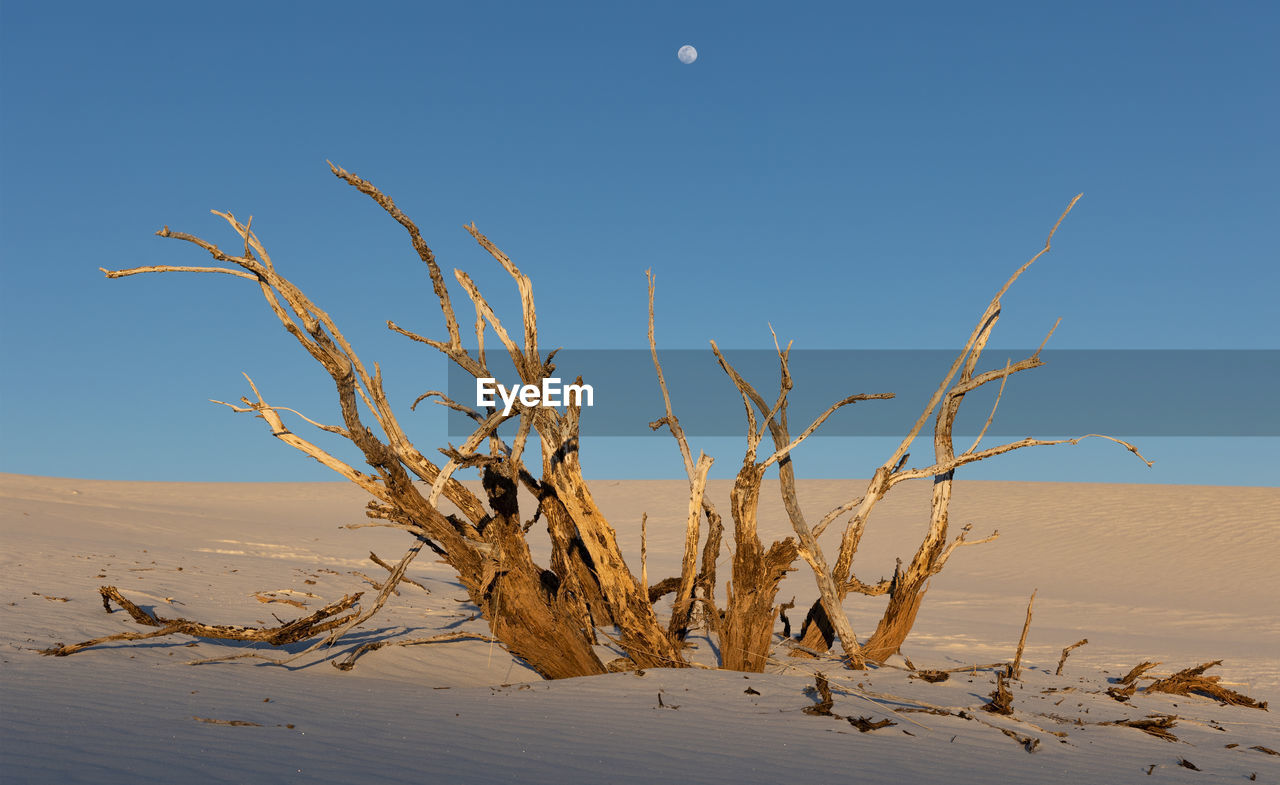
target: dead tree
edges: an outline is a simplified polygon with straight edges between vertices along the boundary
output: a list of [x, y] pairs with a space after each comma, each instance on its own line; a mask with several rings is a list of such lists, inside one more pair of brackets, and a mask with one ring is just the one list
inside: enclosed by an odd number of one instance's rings
[[[473, 408], [435, 389], [420, 396], [410, 409], [427, 399], [469, 416], [476, 429], [461, 445], [440, 449], [447, 461], [429, 460], [408, 440], [385, 393], [380, 367], [365, 364], [328, 314], [278, 271], [251, 224], [216, 210], [239, 238], [232, 253], [194, 235], [163, 229], [157, 235], [190, 243], [208, 252], [218, 266], [153, 266], [103, 272], [112, 279], [157, 271], [226, 274], [253, 282], [282, 326], [331, 377], [339, 405], [342, 425], [323, 425], [286, 407], [270, 405], [247, 375], [252, 395], [226, 407], [263, 419], [273, 435], [369, 492], [368, 517], [413, 534], [414, 541], [366, 607], [353, 596], [279, 628], [230, 627], [129, 612], [136, 622], [155, 629], [52, 648], [49, 654], [68, 654], [107, 640], [128, 640], [174, 634], [280, 643], [327, 635], [305, 652], [333, 642], [380, 611], [423, 546], [432, 549], [450, 565], [497, 640], [547, 679], [604, 673], [607, 668], [595, 654], [598, 627], [614, 627], [628, 667], [686, 667], [684, 637], [700, 616], [719, 638], [722, 668], [762, 671], [774, 645], [778, 586], [800, 556], [814, 572], [820, 598], [811, 610], [801, 637], [810, 649], [826, 649], [838, 638], [849, 666], [883, 660], [898, 649], [913, 623], [928, 580], [966, 540], [967, 528], [948, 543], [948, 509], [954, 472], [960, 466], [1027, 446], [1064, 443], [1030, 439], [978, 451], [982, 436], [957, 456], [950, 435], [964, 395], [994, 381], [1042, 364], [1038, 354], [998, 371], [977, 373], [977, 364], [999, 314], [1000, 298], [1046, 247], [1015, 273], [993, 300], [923, 414], [891, 458], [877, 470], [864, 495], [835, 509], [812, 528], [800, 508], [790, 454], [837, 411], [855, 402], [893, 397], [889, 393], [852, 395], [836, 402], [793, 438], [788, 421], [789, 353], [775, 342], [781, 373], [778, 395], [771, 404], [732, 366], [713, 340], [710, 348], [743, 399], [747, 423], [747, 447], [729, 499], [734, 554], [725, 608], [717, 606], [717, 563], [725, 531], [720, 516], [705, 490], [712, 459], [701, 452], [696, 462], [672, 406], [654, 340], [652, 275], [649, 288], [649, 340], [666, 414], [650, 427], [667, 426], [678, 444], [690, 486], [681, 574], [648, 587], [629, 570], [613, 530], [595, 503], [579, 465], [580, 407], [571, 400], [563, 412], [537, 405]], [[486, 335], [495, 335], [524, 385], [538, 386], [555, 372], [555, 351], [541, 353], [532, 283], [474, 224], [465, 228], [513, 280], [521, 301], [520, 331], [510, 333], [466, 271], [453, 272], [474, 309], [475, 350], [464, 348], [461, 328], [440, 266], [414, 223], [373, 184], [330, 163], [333, 174], [369, 197], [408, 232], [412, 246], [427, 268], [448, 338], [437, 341], [387, 321], [388, 329], [430, 347], [476, 379], [493, 377], [486, 352]], [[876, 585], [863, 584], [852, 573], [853, 557], [874, 504], [899, 482], [928, 476], [935, 480], [929, 531], [908, 567]], [[765, 548], [757, 533], [758, 505], [765, 472], [776, 463], [785, 510], [795, 533]], [[850, 591], [889, 596], [888, 606], [869, 642], [861, 645], [841, 604]], [[359, 469], [285, 427], [285, 412], [358, 447], [371, 472]], [[532, 493], [552, 547], [548, 567], [534, 563], [518, 500], [521, 487]], [[934, 465], [905, 470], [908, 448], [936, 407]], [[831, 567], [817, 540], [830, 523], [852, 510], [835, 564]], [[462, 467], [480, 471], [482, 492], [478, 495], [453, 477]], [[663, 625], [652, 608], [659, 597], [674, 590], [672, 613]], [[538, 476], [525, 465], [525, 447], [534, 434], [539, 445]], [[509, 444], [498, 429], [513, 418], [517, 429]], [[133, 605], [116, 591], [112, 599], [126, 611]], [[759, 450], [767, 430], [773, 450]]]
[[[833, 644], [832, 633], [847, 617], [839, 602], [851, 592], [872, 596], [888, 595], [888, 603], [867, 644], [853, 648], [843, 635], [839, 636], [848, 659], [855, 664], [861, 658], [878, 663], [897, 653], [913, 626], [930, 579], [939, 573], [958, 547], [988, 542], [998, 537], [998, 531], [980, 540], [967, 540], [970, 525], [949, 541], [949, 509], [955, 472], [959, 467], [1027, 447], [1077, 443], [1085, 438], [1096, 437], [1118, 442], [1151, 466], [1132, 444], [1099, 433], [1070, 439], [1048, 440], [1029, 438], [979, 450], [979, 446], [994, 417], [1009, 376], [1044, 364], [1039, 355], [1056, 327], [1056, 323], [1035, 353], [1018, 362], [1007, 361], [1003, 368], [979, 373], [977, 367], [1001, 311], [1001, 300], [1016, 280], [1050, 249], [1053, 235], [1081, 196], [1077, 195], [1055, 223], [1042, 249], [1013, 273], [983, 312], [966, 343], [913, 426], [887, 460], [877, 468], [862, 495], [830, 511], [816, 527], [817, 534], [842, 515], [853, 511], [843, 534], [834, 567], [828, 576], [819, 575], [820, 586], [825, 577], [835, 584], [836, 603], [825, 594], [811, 608], [800, 640], [806, 649], [825, 650]], [[933, 485], [928, 528], [913, 557], [904, 569], [900, 560], [892, 578], [868, 584], [858, 579], [854, 571], [854, 557], [874, 507], [892, 488], [907, 480], [931, 478]], [[1001, 384], [990, 414], [973, 444], [957, 454], [952, 432], [959, 409], [968, 394], [998, 380]], [[934, 463], [920, 468], [905, 468], [912, 444], [934, 411]]]

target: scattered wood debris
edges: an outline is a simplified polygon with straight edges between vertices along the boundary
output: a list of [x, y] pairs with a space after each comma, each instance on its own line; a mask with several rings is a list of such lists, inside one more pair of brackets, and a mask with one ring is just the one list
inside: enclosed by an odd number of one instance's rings
[[264, 727], [259, 723], [241, 720], [227, 720], [201, 717], [197, 716], [193, 716], [194, 720], [204, 723], [220, 725], [233, 726]]
[[997, 673], [996, 688], [991, 694], [989, 703], [985, 704], [982, 709], [989, 712], [1006, 716], [1012, 714], [1012, 696], [1003, 673]]
[[[818, 697], [818, 704], [801, 708], [803, 712], [812, 716], [827, 716], [838, 720], [843, 719], [862, 733], [873, 731], [898, 724], [890, 719], [874, 720], [870, 717], [864, 716], [855, 717], [836, 714], [831, 710], [834, 704], [833, 697], [829, 682], [823, 673], [819, 672], [815, 674], [815, 685], [805, 689], [806, 694]], [[747, 691], [757, 694], [754, 690], [748, 689]]]
[[1267, 703], [1258, 701], [1219, 684], [1220, 677], [1203, 675], [1206, 670], [1221, 664], [1223, 660], [1216, 660], [1180, 671], [1168, 677], [1156, 680], [1145, 688], [1146, 693], [1160, 692], [1188, 696], [1195, 694], [1213, 698], [1226, 705], [1234, 705], [1267, 710]]
[[1155, 737], [1171, 742], [1178, 742], [1179, 740], [1169, 729], [1176, 727], [1177, 715], [1150, 714], [1147, 718], [1142, 719], [1124, 720], [1098, 723], [1102, 725], [1111, 725], [1135, 728]]
[[997, 726], [991, 726], [995, 727], [1005, 735], [1013, 739], [1022, 745], [1027, 753], [1033, 753], [1038, 747], [1040, 743], [1040, 739], [1032, 737], [1028, 735], [1018, 733], [1010, 729]]
[[1144, 661], [1130, 670], [1128, 674], [1118, 681], [1119, 686], [1107, 689], [1105, 694], [1120, 702], [1127, 702], [1137, 690], [1137, 679], [1150, 670], [1160, 664], [1159, 662]]
[[819, 672], [815, 674], [815, 687], [805, 692], [816, 693], [819, 697], [819, 701], [816, 705], [804, 707], [802, 711], [806, 714], [817, 716], [836, 716], [831, 710], [834, 703], [828, 681], [823, 673]]
[[1127, 675], [1119, 680], [1119, 683], [1126, 686], [1135, 684], [1137, 679], [1145, 673], [1160, 664], [1160, 662], [1144, 661], [1129, 671]]
[[868, 717], [862, 716], [860, 717], [846, 717], [847, 721], [861, 732], [864, 733], [896, 725], [896, 723], [886, 718], [878, 721], [873, 721]]
[[251, 595], [261, 603], [281, 603], [290, 605], [294, 607], [303, 608], [308, 607], [305, 602], [285, 597], [280, 597], [272, 592], [259, 591]]

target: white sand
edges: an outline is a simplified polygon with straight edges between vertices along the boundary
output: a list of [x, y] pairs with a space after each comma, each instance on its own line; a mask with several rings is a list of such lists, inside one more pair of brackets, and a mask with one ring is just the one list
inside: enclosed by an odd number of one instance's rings
[[[332, 782], [725, 783], [824, 780], [875, 783], [1132, 782], [1175, 781], [1280, 781], [1280, 759], [1249, 747], [1280, 749], [1280, 726], [1272, 712], [1221, 706], [1205, 698], [1139, 694], [1128, 706], [1094, 692], [1144, 658], [1162, 661], [1161, 675], [1214, 658], [1225, 662], [1217, 672], [1236, 689], [1263, 701], [1280, 699], [1280, 623], [1277, 619], [1280, 489], [1027, 483], [958, 482], [952, 519], [981, 535], [1000, 528], [997, 542], [959, 551], [931, 589], [906, 652], [921, 667], [948, 667], [1010, 658], [1030, 591], [1039, 588], [1023, 684], [1015, 687], [1015, 719], [983, 718], [1042, 741], [1033, 754], [992, 728], [958, 718], [891, 711], [908, 704], [837, 691], [835, 713], [896, 720], [895, 726], [862, 735], [844, 721], [801, 713], [817, 666], [840, 685], [952, 707], [978, 708], [992, 688], [989, 673], [963, 674], [937, 686], [907, 679], [901, 670], [841, 671], [831, 662], [787, 660], [766, 675], [686, 670], [543, 682], [496, 646], [474, 641], [385, 649], [369, 654], [345, 674], [317, 655], [289, 669], [240, 662], [188, 667], [186, 661], [240, 651], [236, 646], [179, 638], [115, 644], [63, 658], [39, 657], [37, 649], [136, 628], [122, 613], [105, 614], [95, 588], [112, 583], [141, 604], [210, 622], [251, 623], [304, 614], [290, 605], [258, 603], [253, 592], [291, 590], [312, 608], [367, 586], [352, 571], [381, 576], [365, 555], [371, 549], [390, 562], [407, 546], [407, 535], [390, 529], [340, 529], [363, 518], [361, 492], [343, 484], [118, 483], [0, 475], [0, 636], [4, 644], [0, 673], [0, 780], [7, 782]], [[683, 482], [599, 482], [591, 485], [638, 573], [639, 513], [649, 512], [650, 581], [675, 572], [685, 504]], [[444, 629], [485, 631], [447, 569], [427, 554], [409, 571], [431, 594], [408, 585], [370, 625], [340, 647], [382, 637], [421, 637]], [[858, 561], [859, 576], [869, 581], [891, 572], [895, 555], [908, 558], [923, 527], [928, 485], [901, 487], [876, 509]], [[1094, 722], [1143, 716], [1152, 712], [1176, 714], [1178, 743]], [[814, 517], [859, 491], [860, 483], [802, 482], [802, 498]], [[815, 595], [811, 578], [799, 562], [779, 598], [797, 597], [796, 619]], [[856, 631], [868, 634], [880, 600], [849, 600]], [[761, 515], [766, 538], [785, 534], [780, 505], [768, 499]], [[1051, 675], [1062, 647], [1084, 636], [1091, 642], [1073, 653], [1062, 678]], [[205, 723], [193, 717], [259, 723], [258, 727]], [[724, 507], [728, 484], [712, 483], [714, 498]]]

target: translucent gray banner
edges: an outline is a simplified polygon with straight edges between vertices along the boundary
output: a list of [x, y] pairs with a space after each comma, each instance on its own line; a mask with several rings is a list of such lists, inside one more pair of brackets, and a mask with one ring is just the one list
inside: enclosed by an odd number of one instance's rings
[[[1280, 436], [1280, 408], [1275, 403], [1280, 385], [1280, 350], [1046, 350], [1039, 355], [1045, 364], [1011, 376], [988, 435], [1001, 437], [1056, 436], [1103, 433], [1121, 436]], [[895, 399], [860, 402], [836, 412], [817, 433], [829, 436], [900, 436], [910, 428], [959, 352], [955, 350], [794, 350], [789, 357], [794, 386], [788, 398], [791, 432], [798, 433], [832, 403], [855, 393], [896, 393]], [[592, 389], [591, 406], [583, 408], [582, 433], [588, 436], [653, 436], [649, 423], [665, 414], [661, 394], [648, 350], [564, 350], [555, 355], [555, 376], [566, 386], [580, 376]], [[741, 396], [709, 350], [671, 350], [659, 352], [675, 412], [689, 435], [716, 436], [743, 435], [746, 421]], [[726, 359], [772, 404], [778, 393], [779, 362], [773, 350], [725, 350]], [[954, 429], [957, 436], [977, 435], [988, 416], [1000, 383], [994, 382], [967, 396]], [[448, 395], [462, 404], [477, 405], [476, 380], [455, 366], [449, 368]], [[1002, 369], [1007, 358], [1016, 363], [1034, 354], [1034, 350], [987, 350], [977, 372]], [[519, 383], [507, 357], [490, 350], [490, 365], [499, 384], [510, 387]], [[475, 424], [465, 415], [450, 411], [449, 437], [469, 436]]]

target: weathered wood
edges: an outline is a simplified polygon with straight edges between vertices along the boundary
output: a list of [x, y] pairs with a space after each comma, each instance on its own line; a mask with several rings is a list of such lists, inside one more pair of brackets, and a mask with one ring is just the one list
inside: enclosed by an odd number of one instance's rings
[[1178, 695], [1199, 695], [1211, 698], [1227, 705], [1235, 705], [1266, 710], [1268, 706], [1267, 702], [1261, 702], [1221, 685], [1219, 676], [1204, 676], [1205, 671], [1222, 663], [1222, 660], [1216, 660], [1180, 671], [1164, 678], [1155, 680], [1145, 688], [1145, 692], [1150, 693], [1161, 692]]
[[[852, 667], [862, 667], [864, 659], [857, 639], [840, 605], [840, 598], [834, 580], [827, 570], [822, 552], [810, 530], [798, 503], [790, 452], [813, 432], [836, 409], [857, 401], [893, 397], [890, 394], [856, 395], [842, 400], [825, 411], [798, 439], [791, 440], [787, 424], [787, 397], [792, 385], [788, 364], [789, 347], [785, 351], [776, 343], [781, 372], [780, 393], [774, 405], [770, 408], [756, 389], [739, 374], [723, 355], [713, 340], [711, 345], [719, 363], [732, 380], [742, 396], [748, 419], [748, 448], [743, 468], [739, 473], [739, 482], [753, 481], [758, 502], [758, 486], [764, 470], [776, 460], [779, 465], [780, 489], [788, 516], [801, 542], [795, 553], [803, 556], [813, 569], [820, 593], [819, 603], [830, 610], [826, 615], [832, 622], [832, 629], [841, 641], [847, 660]], [[776, 451], [764, 462], [756, 463], [756, 450], [766, 428], [770, 432]], [[753, 406], [764, 416], [765, 424], [757, 429]], [[751, 513], [751, 536], [754, 536], [754, 507]], [[742, 542], [735, 528], [735, 539], [741, 552]], [[735, 527], [738, 507], [735, 503]]]
[[1004, 673], [998, 672], [996, 676], [996, 687], [989, 697], [989, 703], [982, 705], [982, 710], [1002, 715], [1012, 715], [1012, 694], [1008, 687]]
[[1088, 639], [1086, 638], [1063, 648], [1062, 652], [1055, 671], [1055, 675], [1061, 676], [1066, 661], [1071, 651], [1088, 643]]
[[[853, 575], [853, 561], [862, 533], [877, 503], [897, 484], [912, 479], [932, 478], [929, 525], [915, 554], [905, 568], [900, 565], [887, 589], [890, 599], [876, 629], [861, 649], [868, 660], [881, 663], [898, 651], [912, 628], [930, 578], [938, 573], [958, 546], [990, 542], [998, 533], [977, 541], [966, 540], [967, 529], [948, 544], [949, 508], [955, 471], [962, 466], [1026, 447], [1077, 443], [1083, 438], [1047, 440], [1029, 438], [981, 450], [977, 448], [995, 414], [995, 406], [972, 447], [956, 455], [952, 435], [956, 415], [967, 393], [999, 380], [1002, 396], [1004, 383], [1012, 374], [1044, 365], [1039, 351], [1019, 362], [1007, 361], [1002, 369], [976, 373], [976, 367], [1001, 312], [1002, 298], [1026, 270], [1049, 251], [1056, 231], [1079, 199], [1079, 195], [1072, 200], [1048, 234], [1043, 248], [1014, 272], [988, 304], [966, 342], [915, 423], [886, 461], [876, 470], [861, 497], [832, 511], [830, 517], [854, 510], [846, 526], [832, 575], [841, 599], [851, 590], [869, 594], [883, 591], [882, 585], [867, 586]], [[822, 651], [832, 645], [833, 614], [838, 606], [824, 599], [814, 604], [800, 642], [807, 648]], [[915, 469], [904, 468], [913, 442], [935, 410], [933, 465]], [[1150, 465], [1132, 444], [1107, 436], [1101, 437], [1121, 444]], [[828, 516], [819, 528], [830, 522]]]
[[114, 586], [102, 586], [99, 590], [105, 608], [110, 612], [110, 604], [114, 603], [126, 612], [138, 624], [160, 629], [149, 633], [123, 633], [105, 636], [70, 645], [59, 645], [40, 651], [44, 655], [64, 656], [107, 642], [119, 640], [138, 640], [177, 634], [212, 640], [228, 640], [269, 643], [274, 646], [281, 646], [307, 639], [340, 626], [353, 618], [355, 614], [342, 615], [356, 605], [362, 594], [346, 596], [304, 617], [273, 627], [262, 627], [231, 625], [213, 625], [181, 618], [167, 618], [143, 609], [128, 599]]
[[[700, 536], [700, 523], [708, 473], [712, 464], [712, 458], [701, 453], [694, 469], [694, 476], [691, 482], [680, 583], [673, 606], [668, 629], [670, 636], [683, 639], [687, 631], [697, 575], [698, 544]], [[642, 578], [642, 585], [647, 582]]]
[[795, 542], [791, 537], [774, 542], [766, 552], [757, 534], [757, 516], [760, 488], [765, 468], [753, 461], [754, 455], [749, 454], [739, 472], [730, 496], [730, 507], [736, 546], [720, 638], [722, 668], [761, 673], [768, 659], [777, 613], [775, 600], [778, 587], [798, 555]]
[[1033, 590], [1029, 600], [1026, 612], [1026, 617], [1014, 659], [1010, 669], [1012, 678], [1016, 680], [1020, 680], [1021, 668], [1021, 664], [1027, 636], [1032, 619], [1032, 613], [1034, 601], [1037, 590]]

